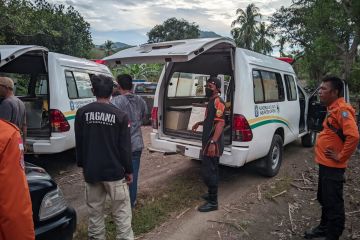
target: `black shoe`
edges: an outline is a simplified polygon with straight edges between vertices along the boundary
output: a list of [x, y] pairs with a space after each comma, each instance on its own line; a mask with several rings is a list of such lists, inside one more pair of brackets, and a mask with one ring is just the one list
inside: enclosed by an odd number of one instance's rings
[[206, 203], [199, 207], [198, 206], [198, 211], [201, 212], [208, 212], [218, 210], [218, 204], [213, 202], [206, 202]]
[[209, 195], [207, 192], [205, 195], [204, 193], [201, 197], [202, 199], [208, 202], [211, 200]]
[[328, 227], [319, 225], [319, 226], [316, 227], [306, 231], [305, 232], [304, 238], [306, 239], [310, 239], [322, 237], [326, 237], [327, 232], [327, 228]]

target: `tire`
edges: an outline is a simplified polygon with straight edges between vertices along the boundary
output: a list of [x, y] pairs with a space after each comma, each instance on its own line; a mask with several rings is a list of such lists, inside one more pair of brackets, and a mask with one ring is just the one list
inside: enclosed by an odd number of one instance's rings
[[276, 175], [279, 171], [281, 166], [283, 154], [283, 140], [281, 136], [277, 134], [275, 134], [272, 140], [271, 146], [269, 151], [266, 157], [263, 158], [264, 163], [264, 167], [261, 173], [265, 176], [268, 177], [272, 177]]
[[313, 131], [310, 131], [310, 132], [302, 137], [301, 140], [303, 147], [313, 147], [315, 145], [317, 133]]

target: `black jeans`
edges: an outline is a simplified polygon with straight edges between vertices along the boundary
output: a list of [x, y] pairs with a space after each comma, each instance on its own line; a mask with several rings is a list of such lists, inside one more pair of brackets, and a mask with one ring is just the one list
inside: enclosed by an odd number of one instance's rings
[[213, 157], [203, 156], [202, 159], [202, 175], [204, 182], [208, 188], [208, 193], [213, 196], [217, 196], [218, 188], [218, 183], [219, 173], [218, 169], [219, 161], [219, 157]]
[[340, 237], [344, 229], [345, 221], [345, 215], [343, 195], [343, 191], [344, 175], [345, 169], [333, 168], [322, 165], [319, 165], [319, 173], [318, 188], [317, 197], [320, 204], [322, 208], [322, 213], [320, 225], [321, 225], [327, 228], [327, 237], [331, 239], [331, 238], [335, 238]]

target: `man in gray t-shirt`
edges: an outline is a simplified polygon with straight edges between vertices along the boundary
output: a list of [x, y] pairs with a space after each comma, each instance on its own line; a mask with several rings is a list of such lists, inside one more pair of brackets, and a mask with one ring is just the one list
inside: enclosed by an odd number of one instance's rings
[[0, 77], [0, 118], [4, 119], [18, 126], [21, 131], [23, 138], [25, 144], [26, 132], [26, 116], [25, 105], [21, 100], [14, 96], [13, 90], [14, 88], [14, 84], [13, 80], [7, 77]]
[[131, 92], [132, 86], [132, 79], [130, 75], [124, 74], [117, 77], [119, 91], [121, 95], [112, 98], [111, 102], [118, 108], [126, 113], [128, 117], [130, 122], [131, 146], [132, 150], [133, 180], [129, 188], [130, 192], [131, 205], [134, 207], [136, 203], [138, 173], [140, 165], [140, 161], [142, 150], [144, 146], [141, 129], [142, 124], [143, 120], [148, 112], [146, 103], [141, 97], [136, 95]]

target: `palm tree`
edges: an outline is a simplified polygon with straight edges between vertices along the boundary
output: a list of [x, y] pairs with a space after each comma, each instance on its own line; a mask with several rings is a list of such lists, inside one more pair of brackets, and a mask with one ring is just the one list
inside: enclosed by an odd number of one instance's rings
[[275, 47], [279, 47], [280, 58], [281, 57], [282, 57], [286, 55], [284, 52], [284, 47], [286, 43], [286, 39], [283, 36], [279, 38], [277, 42], [279, 44], [275, 45]]
[[269, 38], [273, 38], [276, 36], [275, 35], [271, 26], [265, 26], [267, 25], [263, 22], [261, 22], [258, 27], [257, 30], [257, 39], [255, 43], [254, 44], [254, 51], [261, 53], [266, 55], [267, 54], [271, 53], [273, 50], [273, 46]]
[[[236, 15], [238, 15], [237, 19], [232, 22], [231, 26], [232, 28], [231, 33], [238, 47], [240, 47], [252, 50], [257, 35], [256, 33], [257, 17], [261, 17], [261, 14], [259, 12], [259, 8], [258, 8], [252, 3], [253, 4], [249, 4], [246, 8], [245, 11], [241, 9], [240, 8], [236, 10]], [[238, 27], [234, 27], [238, 25], [240, 26]]]
[[114, 43], [110, 40], [106, 40], [104, 44], [105, 56], [108, 56], [112, 54], [113, 49], [113, 45]]

